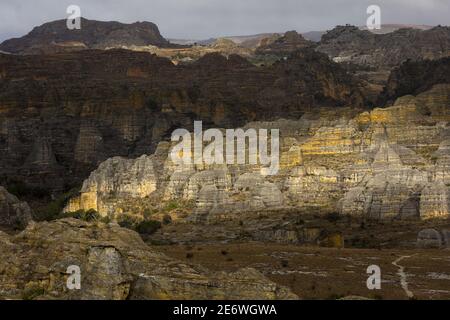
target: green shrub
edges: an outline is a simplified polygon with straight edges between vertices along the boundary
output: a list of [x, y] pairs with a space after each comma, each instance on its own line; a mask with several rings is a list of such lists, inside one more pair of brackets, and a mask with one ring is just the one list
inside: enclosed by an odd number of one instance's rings
[[34, 287], [25, 289], [22, 295], [22, 299], [25, 300], [32, 300], [39, 296], [43, 295], [46, 293], [44, 289], [39, 287]]
[[179, 208], [179, 203], [175, 201], [171, 201], [167, 203], [165, 207], [165, 211], [171, 211], [176, 209]]
[[79, 190], [78, 188], [73, 188], [67, 192], [60, 195], [54, 200], [49, 203], [42, 209], [37, 212], [37, 216], [38, 220], [51, 220], [58, 219], [65, 216], [62, 212], [67, 203], [69, 199], [78, 194]]
[[63, 218], [69, 217], [82, 220], [81, 219], [84, 217], [84, 210], [78, 210], [74, 212], [68, 212], [60, 214], [60, 217]]
[[136, 231], [142, 234], [150, 235], [154, 233], [159, 229], [162, 227], [161, 222], [154, 220], [147, 220], [140, 222], [136, 227]]
[[108, 216], [103, 216], [105, 217], [101, 217], [99, 221], [103, 223], [107, 224], [111, 222], [111, 218]]
[[96, 210], [92, 209], [90, 209], [84, 213], [83, 220], [88, 221], [98, 221], [100, 219], [100, 215], [99, 214]]
[[58, 218], [67, 218], [69, 217], [81, 220], [90, 222], [91, 221], [101, 221], [101, 219], [102, 219], [100, 215], [97, 211], [93, 209], [90, 209], [86, 211], [84, 210], [78, 210], [74, 212], [68, 212], [59, 214]]
[[166, 216], [165, 214], [162, 220], [162, 223], [165, 225], [167, 225], [171, 223], [172, 223], [172, 217], [170, 215], [166, 214]]
[[150, 218], [154, 213], [154, 211], [152, 209], [146, 208], [143, 213], [144, 219], [150, 219]]
[[151, 110], [158, 110], [158, 103], [155, 98], [151, 97], [148, 97], [146, 103], [146, 107]]
[[137, 219], [134, 217], [128, 214], [121, 214], [117, 219], [118, 224], [121, 226], [121, 227], [130, 229], [135, 230], [135, 227], [138, 223]]
[[333, 213], [328, 213], [325, 218], [328, 221], [333, 223], [339, 221], [341, 217], [339, 213], [335, 212], [331, 212]]
[[191, 252], [187, 252], [189, 253], [186, 253], [186, 258], [188, 259], [192, 259], [194, 256], [195, 255]]

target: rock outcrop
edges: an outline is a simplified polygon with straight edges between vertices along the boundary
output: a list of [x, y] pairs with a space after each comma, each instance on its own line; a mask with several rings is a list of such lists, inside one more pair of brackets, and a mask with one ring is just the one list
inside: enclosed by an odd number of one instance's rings
[[341, 62], [350, 63], [361, 66], [375, 68], [391, 68], [398, 65], [407, 60], [437, 59], [450, 56], [450, 28], [438, 26], [428, 30], [408, 29], [409, 28], [400, 29], [390, 33], [384, 34], [378, 34], [352, 26], [338, 26], [332, 30], [323, 35], [319, 44], [317, 50], [325, 53], [336, 62]]
[[398, 98], [408, 94], [415, 95], [428, 90], [436, 84], [445, 83], [450, 83], [450, 57], [433, 60], [407, 61], [392, 70], [390, 74], [385, 87], [378, 100], [379, 104], [385, 104], [394, 102]]
[[117, 22], [107, 22], [91, 20], [81, 18], [81, 29], [71, 30], [67, 28], [67, 20], [59, 20], [47, 23], [35, 28], [29, 33], [23, 37], [7, 40], [0, 44], [0, 50], [11, 53], [18, 54], [35, 54], [63, 52], [90, 49], [104, 49], [117, 46], [132, 46], [130, 45], [142, 46], [153, 45], [163, 47], [167, 47], [171, 46], [167, 40], [162, 37], [157, 26], [153, 23], [149, 22], [137, 22], [130, 24], [125, 24]]
[[261, 40], [259, 46], [255, 49], [255, 54], [262, 55], [269, 54], [279, 56], [289, 56], [293, 52], [302, 49], [315, 46], [313, 42], [305, 39], [301, 34], [299, 34], [295, 31], [287, 31], [283, 36], [279, 37], [275, 35], [271, 37], [267, 38]]
[[22, 202], [15, 196], [9, 193], [5, 188], [0, 186], [0, 225], [4, 227], [18, 229], [25, 228], [32, 219], [32, 211], [26, 202]]
[[[180, 262], [156, 252], [144, 243], [138, 234], [130, 230], [121, 228], [115, 224], [92, 224], [72, 219], [64, 219], [53, 222], [32, 223], [20, 233], [11, 237], [0, 231], [0, 250], [2, 257], [0, 264], [0, 299], [7, 299], [184, 299], [293, 299], [297, 297], [287, 289], [270, 281], [254, 269], [242, 269], [232, 273], [213, 273], [201, 267]], [[79, 268], [81, 278], [80, 289], [68, 289], [67, 284], [70, 274], [67, 269], [71, 266]]]
[[440, 232], [435, 229], [425, 229], [418, 232], [417, 243], [417, 247], [422, 248], [446, 248], [444, 247], [450, 248], [450, 244], [449, 240], [450, 232], [447, 230], [443, 230]]

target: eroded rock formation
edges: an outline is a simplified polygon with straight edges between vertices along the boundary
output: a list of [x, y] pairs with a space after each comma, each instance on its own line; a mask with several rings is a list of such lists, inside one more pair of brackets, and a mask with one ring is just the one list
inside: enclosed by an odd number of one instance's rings
[[[394, 106], [383, 109], [379, 108], [354, 115], [351, 110], [338, 110], [331, 114], [326, 108], [320, 116], [306, 113], [300, 120], [280, 120], [272, 122], [251, 122], [243, 128], [279, 128], [281, 140], [280, 153], [280, 171], [274, 176], [261, 176], [261, 165], [175, 165], [168, 156], [172, 146], [167, 142], [161, 143], [156, 153], [133, 160], [114, 158], [103, 163], [84, 183], [80, 197], [73, 199], [66, 211], [94, 208], [104, 215], [117, 216], [124, 212], [137, 214], [161, 200], [190, 201], [195, 202], [191, 219], [200, 222], [211, 222], [230, 218], [244, 212], [270, 212], [294, 209], [304, 212], [312, 211], [323, 214], [337, 212], [341, 214], [373, 219], [445, 218], [449, 217], [448, 157], [449, 121], [450, 86], [446, 85], [437, 85], [430, 90], [416, 96], [406, 96], [398, 99]], [[122, 186], [134, 185], [133, 192], [124, 192], [116, 187], [117, 180], [127, 180]], [[147, 175], [146, 180], [152, 187], [140, 186], [143, 173]], [[140, 163], [146, 163], [147, 171], [139, 173]]]
[[[214, 273], [198, 266], [186, 264], [169, 258], [155, 251], [145, 244], [137, 233], [114, 224], [91, 224], [73, 219], [65, 219], [52, 222], [32, 223], [22, 232], [12, 237], [0, 231], [0, 250], [2, 257], [0, 264], [0, 298], [5, 299], [296, 299], [295, 295], [289, 290], [270, 281], [254, 269], [242, 269], [232, 273]], [[69, 290], [66, 285], [69, 275], [67, 270], [70, 265], [80, 267], [81, 283], [79, 290]]]

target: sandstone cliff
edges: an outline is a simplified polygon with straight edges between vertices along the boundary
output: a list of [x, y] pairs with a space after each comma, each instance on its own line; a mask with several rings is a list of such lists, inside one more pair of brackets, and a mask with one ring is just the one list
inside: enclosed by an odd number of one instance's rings
[[369, 219], [415, 219], [446, 218], [450, 216], [448, 142], [450, 132], [448, 127], [450, 95], [450, 85], [436, 85], [430, 90], [415, 96], [406, 96], [397, 100], [394, 106], [385, 109], [380, 108], [354, 115], [352, 111], [323, 109], [317, 114], [307, 113], [299, 120], [279, 120], [271, 122], [251, 122], [243, 128], [279, 128], [281, 140], [280, 170], [277, 175], [265, 177], [260, 174], [261, 165], [176, 165], [167, 158], [172, 146], [167, 141], [160, 144], [155, 154], [131, 160], [118, 158], [110, 159], [100, 165], [84, 183], [79, 197], [72, 199], [65, 211], [94, 209], [103, 214], [118, 219], [123, 213], [141, 216], [145, 209], [153, 209], [168, 201], [194, 202], [188, 221], [212, 223], [233, 219], [242, 219], [244, 212], [273, 213], [295, 209], [298, 213], [313, 212], [320, 214], [338, 213]]
[[363, 106], [363, 98], [356, 82], [338, 65], [330, 61], [325, 55], [306, 50], [295, 53], [288, 59], [269, 67], [258, 68], [239, 56], [224, 57], [218, 54], [210, 54], [187, 66], [175, 66], [169, 60], [145, 53], [120, 50], [97, 51], [85, 50], [79, 52], [53, 55], [31, 56], [0, 55], [0, 162], [0, 175], [42, 185], [53, 190], [59, 190], [80, 181], [101, 162], [112, 156], [137, 156], [153, 152], [158, 142], [168, 137], [173, 129], [182, 127], [191, 128], [194, 119], [202, 119], [205, 125], [219, 127], [235, 127], [254, 120], [273, 120], [281, 117], [298, 118], [305, 112], [322, 106], [332, 108], [350, 106], [357, 108]]

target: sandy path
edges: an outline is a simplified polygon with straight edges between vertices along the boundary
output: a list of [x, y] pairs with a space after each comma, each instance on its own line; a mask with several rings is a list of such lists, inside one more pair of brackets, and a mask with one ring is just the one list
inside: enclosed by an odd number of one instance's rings
[[410, 291], [408, 287], [407, 276], [405, 272], [405, 267], [399, 264], [403, 259], [410, 258], [415, 255], [410, 255], [412, 256], [402, 256], [393, 262], [391, 263], [399, 269], [397, 273], [400, 277], [400, 282], [401, 286], [408, 298], [413, 298], [414, 296], [413, 292]]

